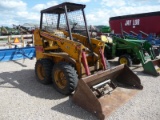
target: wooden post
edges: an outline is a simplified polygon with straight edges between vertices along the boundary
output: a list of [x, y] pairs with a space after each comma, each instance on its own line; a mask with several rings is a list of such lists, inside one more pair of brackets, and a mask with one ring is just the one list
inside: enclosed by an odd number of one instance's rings
[[23, 35], [21, 35], [22, 46], [25, 47], [25, 43]]
[[32, 46], [36, 45], [34, 43], [34, 34], [32, 34]]
[[8, 37], [8, 43], [10, 49], [11, 47], [11, 42], [10, 44], [11, 38], [10, 34]]

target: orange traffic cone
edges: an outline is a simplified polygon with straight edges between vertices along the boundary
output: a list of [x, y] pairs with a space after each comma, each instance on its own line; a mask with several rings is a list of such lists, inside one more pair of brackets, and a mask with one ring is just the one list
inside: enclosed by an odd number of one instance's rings
[[17, 38], [15, 38], [13, 42], [14, 43], [20, 43], [19, 39]]

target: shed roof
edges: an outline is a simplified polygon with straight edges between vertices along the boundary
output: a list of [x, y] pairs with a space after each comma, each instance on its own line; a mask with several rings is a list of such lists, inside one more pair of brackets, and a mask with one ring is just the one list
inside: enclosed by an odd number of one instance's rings
[[125, 19], [133, 18], [142, 17], [155, 16], [160, 16], [160, 11], [155, 12], [143, 13], [137, 14], [133, 14], [121, 16], [111, 17], [110, 20], [114, 20]]

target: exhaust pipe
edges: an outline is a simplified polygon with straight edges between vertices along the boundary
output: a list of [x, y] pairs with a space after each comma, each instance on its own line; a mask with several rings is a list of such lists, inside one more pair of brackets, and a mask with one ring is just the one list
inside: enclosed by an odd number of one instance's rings
[[120, 65], [118, 66], [104, 71], [98, 72], [92, 75], [86, 77], [79, 80], [78, 85], [72, 98], [74, 103], [85, 109], [90, 112], [96, 115], [99, 119], [103, 120], [117, 108], [126, 102], [140, 90], [144, 88], [141, 84], [140, 80], [137, 76], [137, 75], [132, 72], [126, 65]]

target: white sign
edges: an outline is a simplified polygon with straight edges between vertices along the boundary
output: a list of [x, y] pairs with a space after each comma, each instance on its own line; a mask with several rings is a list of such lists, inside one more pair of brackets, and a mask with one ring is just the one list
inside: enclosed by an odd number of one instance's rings
[[134, 20], [133, 21], [133, 25], [140, 25], [140, 19], [136, 19]]
[[136, 19], [134, 20], [126, 20], [125, 25], [126, 26], [132, 26], [130, 25], [136, 26], [140, 25], [140, 19]]
[[126, 26], [130, 26], [132, 22], [131, 20], [126, 20], [125, 25]]

